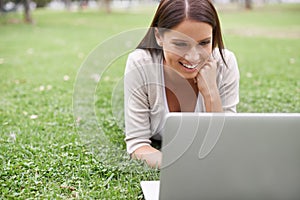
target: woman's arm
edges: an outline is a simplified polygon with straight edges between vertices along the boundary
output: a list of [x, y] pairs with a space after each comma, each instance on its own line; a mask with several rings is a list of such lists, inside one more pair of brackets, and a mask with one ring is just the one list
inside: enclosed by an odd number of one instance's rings
[[145, 145], [135, 150], [132, 154], [132, 158], [135, 159], [142, 160], [146, 162], [149, 166], [153, 168], [158, 168], [159, 170], [161, 166], [162, 154], [159, 150], [158, 150], [149, 145]]
[[[212, 58], [207, 62], [205, 66], [201, 68], [198, 74], [197, 78], [198, 88], [204, 99], [205, 109], [206, 107], [206, 112], [236, 112], [236, 107], [239, 102], [239, 80], [240, 78], [237, 61], [234, 54], [228, 50], [224, 50], [224, 54], [226, 61], [226, 67], [222, 60], [220, 56], [216, 55], [216, 61]], [[216, 78], [218, 73], [221, 73], [219, 82], [217, 82]], [[222, 64], [217, 67], [217, 63]]]
[[[156, 72], [157, 67], [160, 67], [159, 64], [154, 63], [150, 54], [143, 50], [136, 50], [130, 54], [127, 61], [124, 79], [124, 103], [125, 125], [125, 138], [127, 151], [131, 156], [134, 159], [144, 160], [149, 166], [159, 168], [161, 164], [161, 152], [151, 146], [151, 138], [153, 134], [150, 125], [151, 122], [150, 117], [151, 107], [149, 97], [149, 91], [150, 87], [148, 83], [151, 79], [150, 75], [152, 72]], [[146, 69], [153, 69], [149, 73]], [[153, 85], [153, 87], [157, 87], [157, 85]], [[158, 120], [156, 118], [151, 121]]]
[[223, 112], [223, 108], [222, 105], [221, 100], [218, 89], [212, 88], [208, 91], [210, 92], [205, 94], [202, 93], [204, 100], [204, 101], [206, 112]]
[[206, 112], [223, 112], [222, 104], [217, 84], [216, 80], [217, 74], [217, 64], [215, 60], [210, 60], [201, 68], [196, 78], [197, 78], [197, 84], [199, 91], [202, 95], [204, 99], [205, 109], [206, 107]]

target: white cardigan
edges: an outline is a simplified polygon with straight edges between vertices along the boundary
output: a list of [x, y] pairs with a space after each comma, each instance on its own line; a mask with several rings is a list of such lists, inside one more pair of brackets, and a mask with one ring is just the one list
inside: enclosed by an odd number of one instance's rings
[[[124, 85], [125, 132], [125, 139], [128, 153], [131, 154], [137, 149], [142, 146], [151, 144], [150, 137], [159, 140], [161, 139], [161, 131], [164, 121], [165, 114], [169, 112], [166, 97], [164, 84], [163, 63], [162, 55], [156, 55], [152, 56], [148, 50], [137, 49], [129, 54], [125, 70]], [[216, 48], [213, 53], [213, 58], [217, 60], [218, 68], [217, 82], [224, 112], [236, 112], [236, 106], [239, 101], [239, 73], [236, 59], [233, 53], [227, 50], [224, 50], [224, 55], [227, 65], [224, 64], [218, 51]], [[205, 108], [201, 94], [199, 92], [195, 112], [205, 112]]]

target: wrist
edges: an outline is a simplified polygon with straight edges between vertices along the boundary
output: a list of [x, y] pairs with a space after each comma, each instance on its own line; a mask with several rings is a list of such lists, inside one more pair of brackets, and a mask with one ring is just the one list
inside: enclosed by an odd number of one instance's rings
[[223, 112], [223, 110], [220, 96], [218, 91], [214, 91], [210, 90], [208, 93], [204, 94], [202, 94], [203, 96], [205, 106], [206, 110], [206, 112]]
[[209, 87], [204, 90], [200, 91], [204, 99], [205, 100], [212, 101], [216, 98], [219, 98], [219, 92], [216, 86], [211, 86], [213, 87]]

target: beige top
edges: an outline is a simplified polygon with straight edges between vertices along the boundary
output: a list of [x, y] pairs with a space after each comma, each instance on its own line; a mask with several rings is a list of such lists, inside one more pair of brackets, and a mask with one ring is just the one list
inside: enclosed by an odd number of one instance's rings
[[[162, 55], [152, 55], [146, 50], [138, 49], [129, 54], [125, 70], [124, 85], [125, 132], [126, 136], [125, 139], [128, 153], [131, 154], [138, 148], [142, 146], [151, 144], [150, 138], [161, 140], [161, 131], [164, 121], [165, 114], [169, 112], [164, 85], [163, 62]], [[224, 64], [218, 51], [216, 48], [213, 53], [213, 58], [217, 60], [218, 66], [217, 82], [224, 112], [236, 112], [236, 106], [239, 101], [239, 73], [236, 59], [233, 53], [228, 50], [224, 50], [224, 55], [227, 65]], [[195, 108], [195, 112], [205, 112], [205, 107], [201, 93], [199, 93], [197, 103]]]

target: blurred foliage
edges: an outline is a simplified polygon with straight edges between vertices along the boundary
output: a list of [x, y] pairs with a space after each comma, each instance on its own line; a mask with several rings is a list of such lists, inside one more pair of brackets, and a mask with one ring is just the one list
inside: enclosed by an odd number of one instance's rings
[[34, 0], [34, 1], [37, 5], [37, 7], [45, 7], [49, 2], [50, 4], [51, 0]]
[[[49, 2], [50, 4], [51, 0], [32, 0], [32, 2], [35, 2], [37, 7], [45, 7]], [[11, 2], [15, 4], [15, 5], [20, 4], [21, 4], [24, 2], [21, 0], [2, 0], [4, 4], [9, 3], [7, 2]]]

